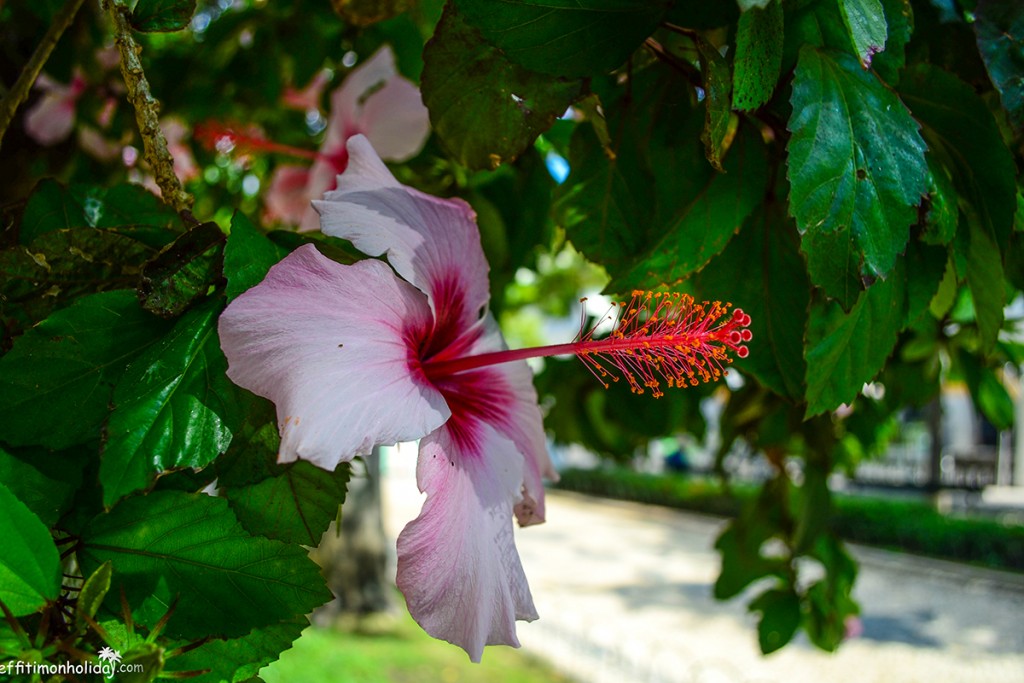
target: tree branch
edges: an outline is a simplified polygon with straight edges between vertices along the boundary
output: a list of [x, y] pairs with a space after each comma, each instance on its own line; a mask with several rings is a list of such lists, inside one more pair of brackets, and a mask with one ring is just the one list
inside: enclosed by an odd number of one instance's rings
[[129, 21], [129, 9], [119, 0], [101, 0], [102, 6], [110, 15], [114, 23], [114, 37], [121, 56], [120, 64], [122, 75], [128, 90], [127, 98], [135, 110], [137, 124], [143, 140], [144, 157], [152, 169], [164, 202], [172, 206], [179, 212], [189, 217], [193, 199], [184, 189], [173, 168], [173, 159], [168, 150], [166, 139], [159, 124], [159, 102], [153, 97], [140, 60], [141, 47], [135, 41]]

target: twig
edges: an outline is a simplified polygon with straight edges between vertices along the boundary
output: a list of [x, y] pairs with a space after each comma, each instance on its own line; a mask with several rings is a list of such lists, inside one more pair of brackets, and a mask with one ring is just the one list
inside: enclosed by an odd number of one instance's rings
[[129, 21], [129, 9], [119, 0], [101, 0], [103, 8], [110, 14], [114, 24], [114, 37], [121, 56], [120, 64], [122, 75], [128, 90], [127, 98], [135, 110], [137, 124], [143, 140], [144, 157], [152, 169], [163, 200], [180, 213], [191, 216], [190, 209], [194, 200], [184, 189], [173, 168], [173, 159], [167, 148], [166, 139], [159, 124], [159, 102], [153, 97], [140, 60], [141, 47], [135, 41]]
[[27, 99], [31, 88], [60, 38], [73, 21], [84, 0], [68, 0], [57, 15], [13, 86], [9, 92], [5, 93], [0, 103], [0, 144], [19, 106]]

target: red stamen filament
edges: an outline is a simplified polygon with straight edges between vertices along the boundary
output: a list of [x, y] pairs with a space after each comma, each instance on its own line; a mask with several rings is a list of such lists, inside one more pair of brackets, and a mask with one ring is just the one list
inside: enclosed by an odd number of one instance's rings
[[730, 305], [717, 302], [696, 304], [688, 294], [634, 291], [630, 303], [619, 303], [617, 314], [605, 316], [601, 322], [613, 321], [613, 329], [606, 338], [598, 340], [592, 338], [599, 324], [585, 332], [582, 325], [577, 340], [571, 343], [488, 353], [449, 360], [427, 361], [423, 368], [428, 377], [437, 378], [477, 368], [534, 357], [575, 354], [605, 387], [623, 377], [634, 393], [642, 394], [649, 388], [655, 397], [663, 396], [662, 381], [669, 387], [682, 387], [720, 379], [726, 372], [725, 366], [732, 362], [730, 351], [742, 359], [748, 355], [747, 343], [752, 336], [749, 330], [750, 317], [738, 308], [726, 317]]
[[262, 151], [282, 154], [293, 157], [314, 160], [321, 158], [320, 154], [315, 151], [277, 143], [258, 136], [241, 132], [235, 129], [216, 122], [209, 122], [196, 127], [195, 137], [198, 141], [209, 149], [225, 153], [234, 151], [249, 152], [255, 152]]

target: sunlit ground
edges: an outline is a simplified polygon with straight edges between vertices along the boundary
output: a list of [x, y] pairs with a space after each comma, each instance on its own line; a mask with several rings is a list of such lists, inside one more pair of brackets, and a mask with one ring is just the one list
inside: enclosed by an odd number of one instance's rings
[[366, 635], [313, 627], [306, 630], [291, 650], [285, 652], [279, 661], [261, 671], [260, 676], [268, 683], [316, 682], [349, 683], [571, 683], [571, 679], [559, 674], [540, 661], [518, 650], [505, 647], [490, 647], [485, 650], [482, 664], [473, 664], [461, 649], [428, 636], [408, 617], [395, 620], [394, 628], [381, 635]]

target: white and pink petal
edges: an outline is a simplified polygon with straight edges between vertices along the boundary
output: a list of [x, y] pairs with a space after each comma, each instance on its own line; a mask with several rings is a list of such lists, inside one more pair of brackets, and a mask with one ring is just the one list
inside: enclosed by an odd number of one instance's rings
[[418, 487], [428, 495], [421, 513], [399, 535], [397, 584], [405, 596], [410, 613], [429, 634], [462, 647], [474, 662], [480, 661], [484, 646], [501, 644], [519, 647], [514, 621], [538, 618], [513, 538], [512, 508], [519, 501], [524, 464], [516, 446], [485, 421], [464, 413], [455, 413], [452, 420], [421, 441], [417, 472]]
[[281, 436], [280, 462], [304, 459], [331, 470], [340, 462], [370, 451], [375, 445], [414, 440], [432, 432], [447, 420], [451, 413], [441, 394], [423, 379], [409, 343], [433, 323], [423, 294], [397, 278], [389, 267], [378, 261], [368, 260], [344, 266], [322, 256], [312, 245], [304, 245], [274, 266], [263, 281], [231, 302], [219, 320], [220, 343], [229, 363], [228, 376], [239, 385], [275, 403]]
[[372, 256], [385, 255], [398, 274], [427, 294], [436, 318], [440, 336], [446, 343], [461, 335], [479, 321], [489, 302], [488, 265], [482, 249], [474, 212], [467, 203], [459, 199], [439, 199], [400, 184], [385, 166], [364, 136], [355, 136], [348, 141], [349, 160], [347, 170], [338, 177], [337, 189], [327, 193], [323, 201], [313, 201], [321, 217], [321, 228], [326, 234], [350, 240], [361, 251]]

